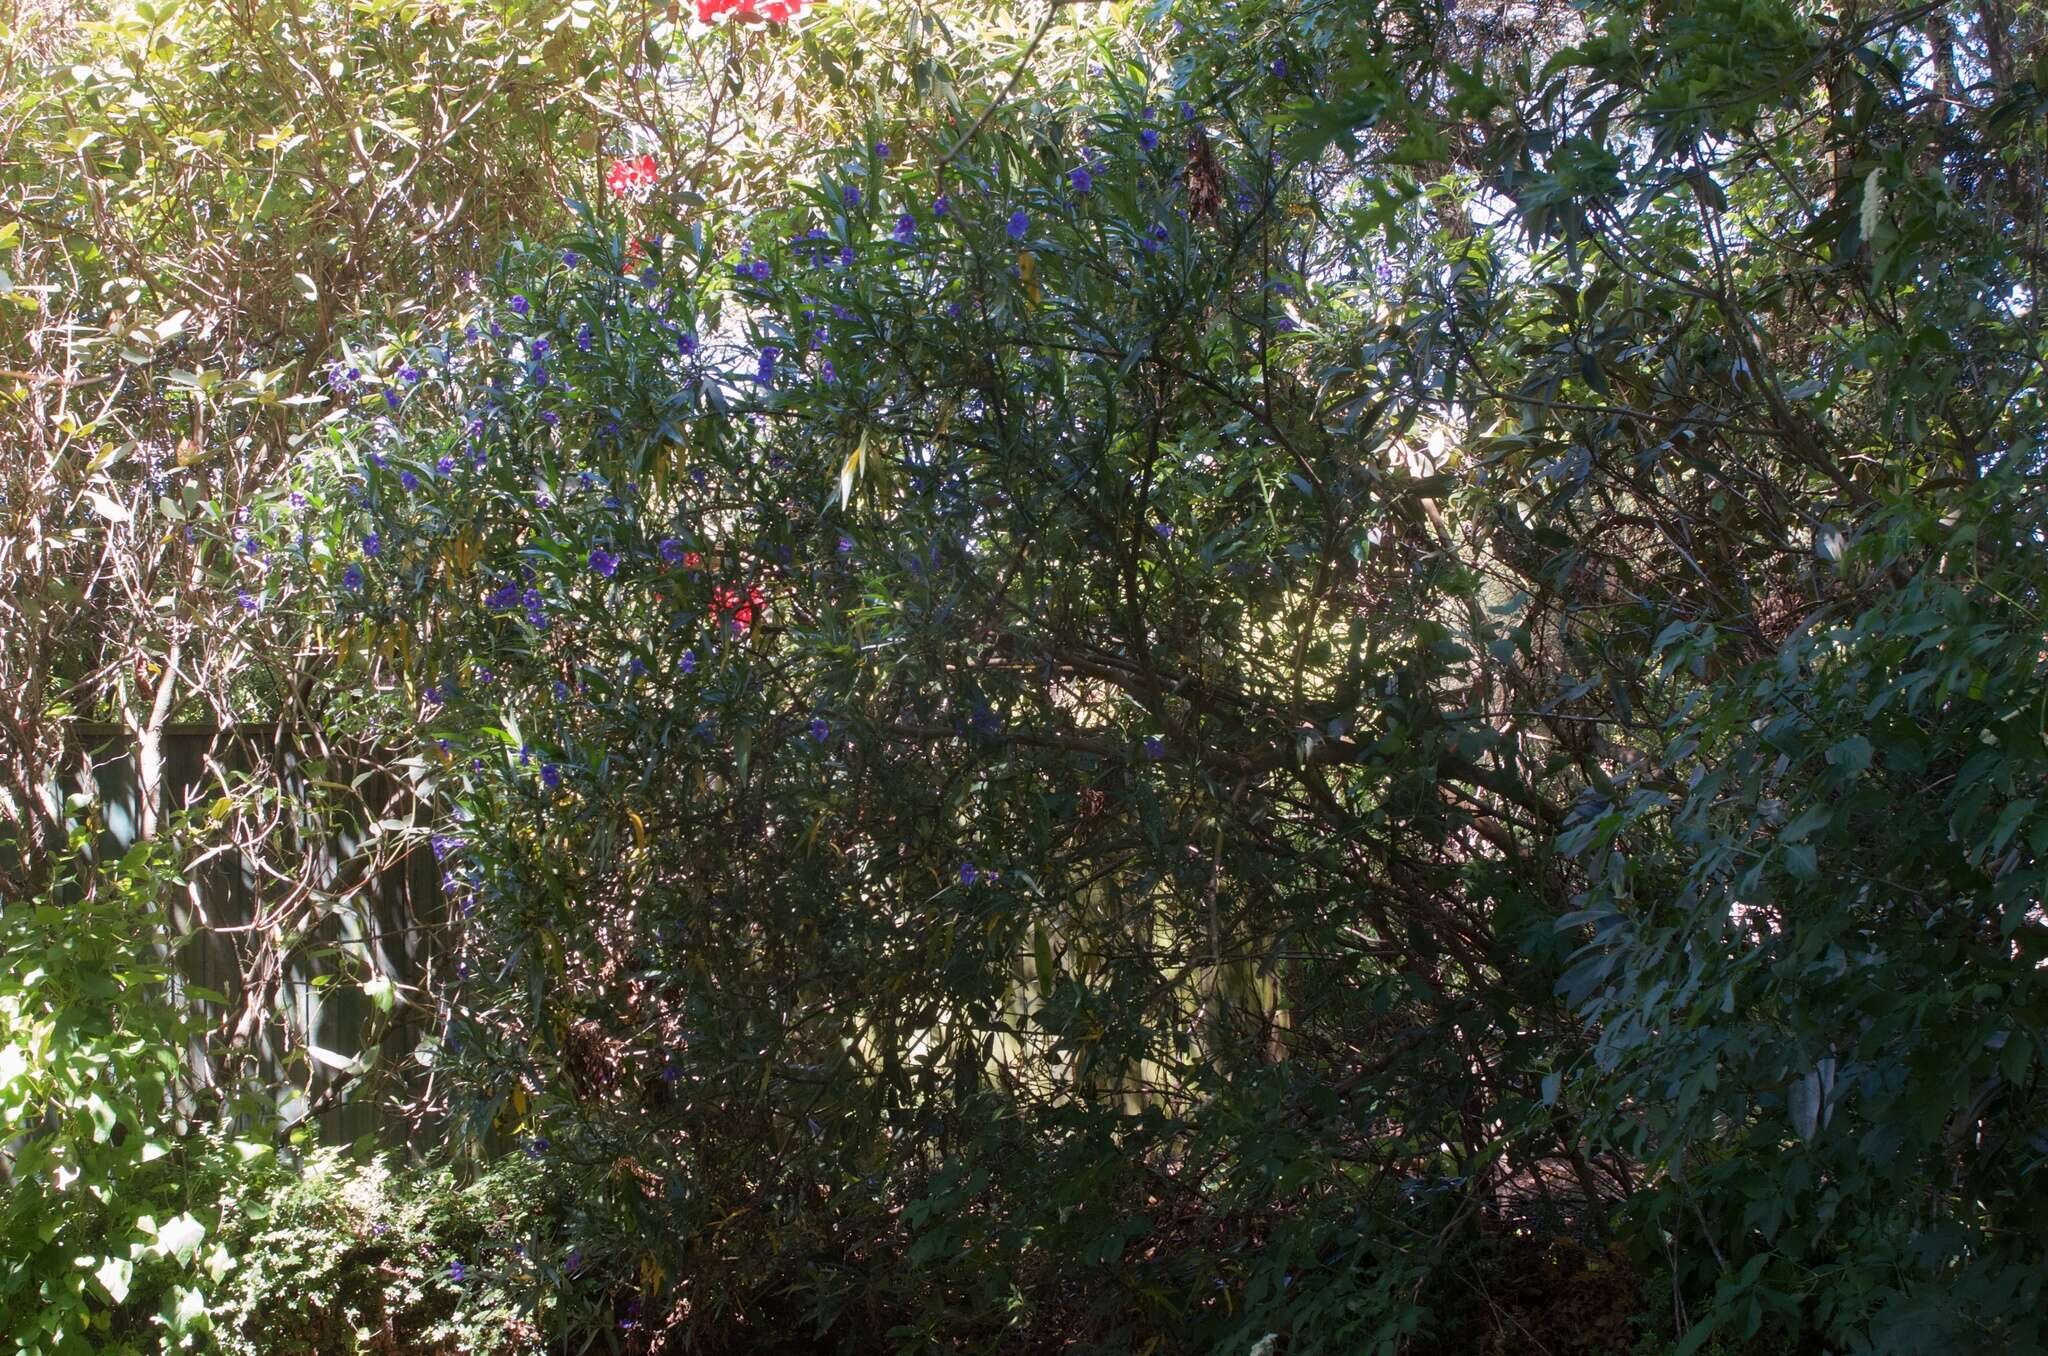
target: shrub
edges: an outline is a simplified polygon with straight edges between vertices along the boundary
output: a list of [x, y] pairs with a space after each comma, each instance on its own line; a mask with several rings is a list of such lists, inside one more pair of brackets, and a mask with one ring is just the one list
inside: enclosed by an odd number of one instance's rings
[[562, 1349], [554, 1289], [564, 1281], [565, 1260], [550, 1221], [561, 1204], [553, 1173], [520, 1155], [503, 1161], [465, 1188], [457, 1186], [446, 1168], [399, 1169], [379, 1160], [359, 1164], [339, 1148], [321, 1148], [290, 1164], [281, 1159], [231, 1182], [220, 1200], [224, 1246], [236, 1259], [213, 1295], [210, 1325], [222, 1356], [325, 1356], [356, 1352], [388, 1356], [502, 1356]]
[[140, 1311], [173, 1342], [203, 1320], [208, 1284], [223, 1262], [212, 1190], [239, 1159], [234, 1146], [203, 1132], [195, 1120], [203, 1094], [181, 1057], [200, 1030], [174, 986], [164, 894], [181, 885], [176, 838], [147, 841], [113, 857], [97, 852], [89, 801], [72, 802], [75, 823], [46, 895], [0, 904], [0, 1166], [7, 1188], [0, 1200], [0, 1332], [24, 1355], [122, 1349]]

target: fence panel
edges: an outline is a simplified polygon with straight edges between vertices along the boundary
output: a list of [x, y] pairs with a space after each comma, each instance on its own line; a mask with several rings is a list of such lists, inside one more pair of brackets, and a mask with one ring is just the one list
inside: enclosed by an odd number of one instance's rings
[[[334, 908], [292, 954], [250, 1053], [259, 1086], [293, 1089], [279, 1109], [287, 1120], [302, 1119], [309, 1107], [327, 1101], [315, 1120], [322, 1142], [345, 1144], [374, 1133], [385, 1146], [400, 1147], [415, 1128], [431, 1128], [400, 1111], [425, 1091], [425, 1072], [411, 1059], [419, 1041], [433, 1026], [435, 1013], [418, 995], [428, 990], [439, 958], [445, 910], [437, 865], [429, 852], [417, 850], [355, 891], [347, 906]], [[277, 896], [277, 885], [264, 886], [238, 855], [225, 854], [207, 863], [181, 899], [165, 901], [176, 926], [187, 934], [175, 960], [182, 982], [225, 996], [233, 1009], [244, 1001], [244, 962], [269, 941], [257, 934], [264, 902]], [[139, 819], [139, 761], [125, 730], [96, 726], [84, 732], [104, 824], [103, 850], [121, 852], [134, 842]], [[232, 744], [212, 725], [168, 727], [162, 741], [165, 804], [170, 809], [202, 804], [219, 793], [206, 765], [209, 752], [226, 768], [239, 771]], [[347, 883], [363, 843], [359, 825], [302, 845], [296, 857], [323, 890]], [[345, 1073], [308, 1053], [309, 1045], [350, 1061], [374, 1053], [375, 1063], [345, 1101], [335, 1097]], [[393, 1007], [387, 1020], [357, 981], [368, 972], [392, 981]], [[364, 786], [363, 804], [378, 805], [392, 788], [380, 773]], [[214, 1073], [207, 1050], [192, 1048], [187, 1061], [203, 1081]], [[278, 831], [305, 836], [307, 826], [286, 819]]]

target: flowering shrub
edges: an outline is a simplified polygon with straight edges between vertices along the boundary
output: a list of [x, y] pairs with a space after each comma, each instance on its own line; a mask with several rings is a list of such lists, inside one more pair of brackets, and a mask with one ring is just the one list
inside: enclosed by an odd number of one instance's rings
[[[309, 618], [382, 677], [359, 718], [414, 732], [443, 821], [464, 973], [435, 1063], [466, 1090], [470, 1123], [544, 1138], [614, 1222], [579, 1245], [623, 1258], [653, 1303], [712, 1322], [798, 1283], [807, 1247], [764, 1240], [733, 1255], [682, 1240], [776, 1228], [746, 1201], [813, 1198], [836, 1249], [894, 1248], [937, 1270], [903, 1286], [994, 1285], [1036, 1228], [1056, 1229], [1060, 1250], [1107, 1268], [1150, 1229], [1142, 1164], [1172, 1138], [1222, 1133], [1230, 1102], [1197, 1103], [1265, 1065], [1278, 1031], [1272, 960], [1211, 961], [1218, 859], [1184, 838], [1212, 767], [1270, 759], [1297, 741], [1284, 716], [1194, 734], [1192, 710], [1130, 665], [1141, 633], [1177, 683], [1246, 663], [1305, 566], [1294, 548], [1337, 500], [1288, 491], [1251, 514], [1231, 485], [1286, 484], [1297, 463], [1285, 445], [1240, 435], [1250, 368], [1224, 355], [1284, 343], [1266, 300], [1278, 279], [1246, 242], [1286, 242], [1284, 171], [1247, 147], [1226, 149], [1244, 207], [1195, 223], [1175, 166], [1154, 160], [1163, 94], [1133, 86], [1076, 109], [1088, 141], [1026, 176], [1001, 131], [938, 176], [873, 144], [824, 162], [796, 209], [747, 219], [663, 220], [658, 201], [637, 207], [638, 263], [623, 226], [593, 214], [578, 237], [515, 254], [462, 331], [382, 360], [271, 533], [304, 534], [296, 589]], [[1133, 910], [1204, 978], [1158, 988], [1156, 963], [1113, 959]], [[1019, 1136], [1034, 1147], [976, 1184], [941, 1172], [946, 1145]], [[1115, 1095], [1149, 1068], [1176, 1090], [1132, 1121]], [[1350, 542], [1382, 512], [1346, 472]], [[1227, 942], [1231, 955], [1260, 954], [1287, 925], [1281, 918]], [[1110, 798], [1147, 836], [1096, 839]], [[814, 1274], [803, 1282], [824, 1314], [852, 1301]], [[973, 1223], [983, 1199], [1024, 1214], [997, 1230]], [[1284, 709], [1280, 674], [1242, 673]], [[1229, 297], [1229, 311], [1201, 320], [1200, 295]]]
[[[794, 1326], [927, 1348], [1086, 1333], [1103, 1349], [1387, 1350], [1499, 1332], [1441, 1282], [1504, 1233], [1621, 1227], [1685, 1294], [1715, 1298], [1683, 1343], [1787, 1323], [1843, 1347], [2025, 1346], [2039, 1334], [2029, 1219], [2038, 1080], [2041, 814], [2038, 403], [2024, 344], [1986, 344], [1968, 385], [1985, 452], [1931, 451], [1897, 418], [1924, 380], [1859, 280], [1829, 314], [1860, 338], [1823, 360], [1787, 331], [1766, 389], [1755, 319], [1813, 282], [1809, 185], [1741, 203], [1784, 229], [1739, 228], [1705, 164], [1741, 123], [1668, 121], [1670, 91], [1732, 79], [1719, 39], [1642, 64], [1623, 9], [1541, 89], [1452, 81], [1478, 151], [1409, 101], [1441, 72], [1436, 39], [1351, 43], [1346, 10], [1183, 12], [1160, 60], [1079, 63], [944, 137], [827, 123], [847, 144], [803, 143], [782, 192], [684, 218], [632, 175], [565, 237], [512, 252], [463, 326], [360, 355], [336, 385], [349, 404], [261, 525], [275, 623], [341, 660], [342, 719], [407, 739], [455, 910], [446, 1026], [427, 1053], [471, 1142], [533, 1143], [574, 1188], [574, 1223], [543, 1261], [595, 1260], [651, 1329], [742, 1344]], [[2004, 276], [1928, 262], [1916, 297], [1928, 330], [2019, 324]], [[1871, 195], [1835, 268], [1901, 243]], [[1938, 515], [1916, 496], [1966, 461], [1969, 504]], [[1578, 79], [1616, 101], [1581, 110]]]

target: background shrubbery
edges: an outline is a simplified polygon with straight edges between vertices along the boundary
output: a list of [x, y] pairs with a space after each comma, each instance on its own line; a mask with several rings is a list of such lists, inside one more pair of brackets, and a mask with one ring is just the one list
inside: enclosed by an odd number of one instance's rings
[[[256, 1], [213, 11], [125, 8], [105, 27], [17, 14], [12, 197], [21, 454], [9, 463], [10, 865], [0, 992], [6, 1318], [23, 1351], [166, 1341], [231, 1350], [1571, 1351], [2026, 1351], [2041, 1333], [2044, 777], [2040, 15], [1945, 5], [1847, 18], [1790, 3], [1469, 13], [1337, 1], [1035, 14], [823, 4], [789, 27], [630, 6], [358, 3], [310, 16]], [[405, 1090], [422, 1130], [403, 1169], [311, 1147], [251, 1054], [266, 1024], [311, 1051], [276, 992], [288, 964], [394, 1003], [393, 982], [321, 930], [363, 911], [361, 883], [407, 852], [432, 855], [449, 909], [408, 1005], [433, 1017]], [[244, 873], [266, 923], [233, 935], [242, 991], [209, 996], [176, 979], [172, 898], [210, 861]], [[91, 804], [51, 798], [96, 718], [137, 743], [140, 846], [105, 850]], [[180, 816], [150, 760], [181, 712], [225, 731], [205, 799]], [[199, 1086], [180, 1046], [233, 1075]]]

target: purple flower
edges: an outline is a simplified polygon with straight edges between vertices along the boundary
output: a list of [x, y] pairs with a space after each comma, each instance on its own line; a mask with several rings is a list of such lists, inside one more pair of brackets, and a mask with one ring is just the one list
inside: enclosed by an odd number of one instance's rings
[[401, 471], [400, 479], [403, 489], [410, 492], [418, 489], [420, 483], [416, 474], [408, 469]]
[[592, 349], [594, 338], [594, 333], [591, 325], [586, 322], [580, 326], [576, 336], [576, 342], [579, 350], [587, 353]]
[[897, 242], [907, 245], [914, 242], [916, 229], [916, 222], [913, 215], [907, 212], [899, 215], [893, 231], [893, 237]]
[[836, 383], [838, 377], [833, 363], [828, 359], [823, 359], [821, 365], [821, 377], [827, 384]]
[[658, 548], [659, 553], [665, 562], [671, 565], [679, 563], [683, 557], [684, 551], [683, 545], [679, 539], [667, 538], [660, 542]]
[[589, 568], [595, 573], [603, 577], [610, 578], [615, 574], [619, 561], [617, 556], [604, 548], [600, 547], [592, 550], [589, 554], [588, 560]]
[[373, 532], [362, 537], [362, 547], [365, 555], [374, 558], [381, 556], [381, 540], [379, 534]]
[[1148, 736], [1143, 742], [1144, 751], [1147, 757], [1155, 760], [1163, 757], [1165, 752], [1163, 741], [1158, 736]]
[[532, 356], [536, 359], [544, 358], [551, 350], [551, 342], [543, 336], [533, 340], [530, 349]]
[[935, 199], [932, 205], [932, 210], [934, 217], [943, 219], [950, 214], [950, 197], [942, 194]]
[[814, 717], [809, 725], [809, 735], [815, 742], [822, 743], [827, 739], [829, 731], [827, 724], [823, 719]]
[[541, 778], [545, 787], [550, 790], [559, 789], [562, 783], [562, 777], [559, 769], [555, 764], [543, 762], [541, 769]]
[[854, 544], [851, 538], [842, 535], [838, 540], [837, 549], [840, 554], [850, 554], [854, 549]]
[[1076, 193], [1085, 194], [1092, 190], [1093, 180], [1093, 174], [1086, 165], [1073, 167], [1068, 176], [1073, 189]]
[[698, 344], [697, 337], [691, 332], [684, 332], [677, 336], [676, 344], [680, 355], [686, 358], [694, 356], [697, 352]]
[[1140, 130], [1139, 137], [1140, 146], [1145, 151], [1149, 152], [1155, 150], [1159, 143], [1159, 133], [1157, 129], [1152, 127], [1145, 127]]
[[679, 670], [686, 675], [694, 673], [697, 666], [697, 658], [692, 650], [686, 650], [679, 659]]
[[841, 196], [846, 207], [850, 209], [858, 208], [861, 201], [861, 194], [858, 187], [850, 184], [843, 187]]
[[970, 887], [974, 885], [979, 876], [978, 868], [971, 862], [963, 862], [959, 870], [959, 877], [961, 885]]
[[535, 1137], [528, 1143], [526, 1151], [529, 1157], [538, 1160], [547, 1152], [549, 1145], [547, 1140], [542, 1137]]
[[1026, 211], [1019, 209], [1012, 214], [1008, 220], [1006, 227], [1007, 234], [1013, 240], [1022, 240], [1028, 232], [1030, 224], [1030, 220]]
[[1286, 62], [1281, 59], [1275, 59], [1271, 64], [1271, 72], [1276, 79], [1286, 79], [1288, 68]]
[[456, 465], [452, 456], [443, 455], [436, 461], [436, 474], [445, 477], [453, 473]]
[[1183, 120], [1192, 120], [1195, 115], [1195, 111], [1191, 103], [1184, 99], [1179, 101], [1179, 112]]
[[237, 589], [237, 595], [238, 603], [243, 610], [253, 612], [258, 610], [259, 604], [257, 599], [246, 589]]
[[1170, 523], [1161, 521], [1155, 524], [1153, 529], [1160, 538], [1170, 540], [1174, 532], [1174, 526]]
[[775, 374], [775, 365], [780, 349], [773, 345], [763, 345], [760, 351], [755, 381], [763, 385], [772, 384]]
[[560, 416], [558, 412], [551, 410], [546, 410], [541, 413], [540, 417], [543, 423], [551, 427], [558, 425], [560, 421]]
[[517, 316], [524, 317], [528, 315], [530, 310], [530, 304], [527, 298], [522, 294], [516, 294], [511, 299], [509, 304], [512, 311]]
[[399, 397], [395, 389], [385, 388], [383, 395], [388, 407], [393, 410], [398, 409], [400, 404]]
[[890, 147], [888, 141], [877, 141], [874, 145], [874, 153], [878, 159], [887, 159], [890, 153]]
[[766, 281], [772, 276], [772, 267], [767, 259], [757, 259], [752, 264], [749, 270], [753, 279], [757, 281]]
[[580, 264], [580, 256], [573, 250], [564, 250], [562, 257], [562, 262], [565, 267], [573, 269]]
[[408, 364], [400, 367], [397, 374], [400, 380], [410, 386], [421, 382], [423, 374], [418, 369]]
[[344, 587], [350, 591], [360, 591], [364, 584], [364, 574], [359, 566], [351, 564], [343, 572], [342, 580]]
[[459, 1260], [450, 1262], [448, 1270], [452, 1281], [458, 1283], [465, 1281], [465, 1265]]

